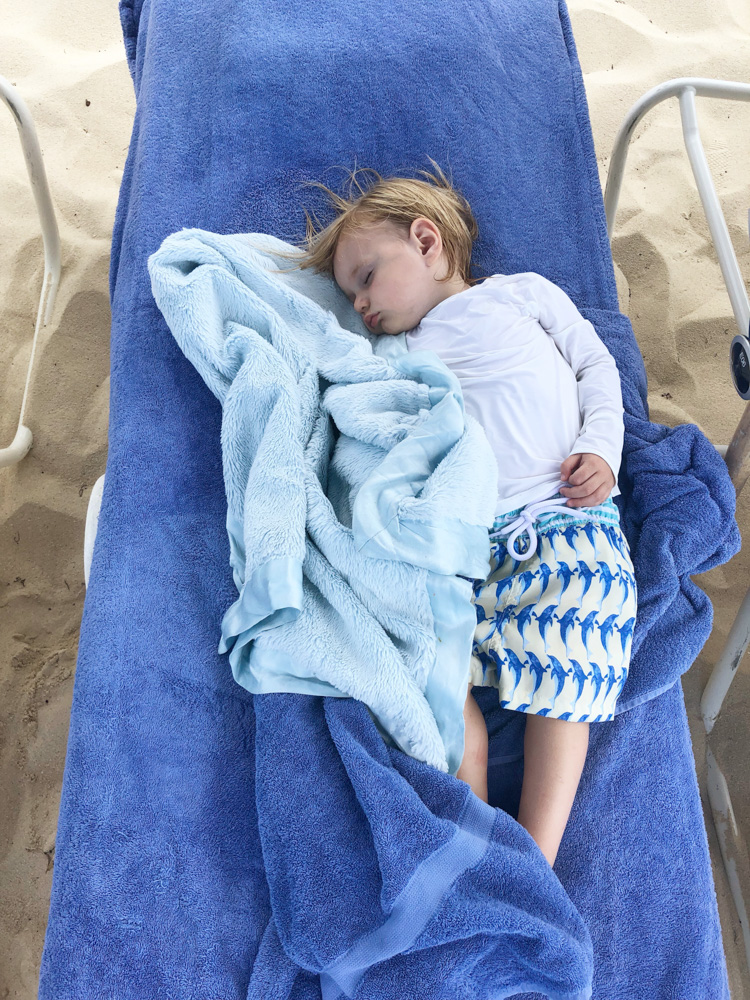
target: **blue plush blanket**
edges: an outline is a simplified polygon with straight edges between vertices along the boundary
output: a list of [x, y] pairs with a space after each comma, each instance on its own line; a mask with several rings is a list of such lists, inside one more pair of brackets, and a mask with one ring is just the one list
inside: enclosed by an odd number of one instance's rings
[[[632, 327], [620, 313], [582, 80], [565, 3], [548, 0], [378, 0], [353, 6], [350, 0], [122, 0], [120, 11], [138, 105], [114, 226], [110, 278], [112, 317], [109, 450], [99, 527], [82, 621], [39, 1000], [208, 1000], [318, 1000], [342, 995], [363, 1000], [496, 1000], [526, 992], [601, 1000], [726, 1000], [728, 990], [706, 836], [679, 678], [710, 634], [711, 603], [689, 577], [730, 557], [739, 546], [733, 491], [722, 460], [694, 425], [666, 428], [649, 422], [644, 371]], [[153, 298], [147, 261], [169, 235], [187, 226], [214, 233], [270, 233], [293, 243], [305, 221], [300, 205], [321, 209], [303, 179], [339, 185], [338, 164], [374, 167], [385, 175], [429, 166], [427, 153], [452, 172], [480, 224], [473, 275], [538, 271], [564, 288], [615, 355], [623, 381], [626, 432], [621, 481], [623, 522], [633, 553], [641, 600], [631, 672], [616, 720], [592, 727], [591, 751], [553, 873], [515, 819], [523, 762], [523, 717], [499, 708], [495, 689], [477, 689], [490, 739], [490, 809], [481, 807], [457, 778], [386, 744], [361, 700], [290, 693], [253, 694], [237, 684], [217, 646], [217, 625], [238, 596], [230, 562], [220, 443], [223, 407], [177, 344]]]
[[234, 678], [252, 693], [286, 692], [356, 698], [365, 703], [388, 742], [439, 769], [455, 774], [463, 760], [465, 703], [475, 618], [470, 577], [484, 579], [489, 572], [489, 535], [496, 503], [497, 465], [481, 426], [464, 410], [459, 381], [431, 351], [408, 352], [403, 338], [371, 337], [335, 281], [304, 270], [275, 275], [271, 269], [286, 265], [273, 251], [293, 248], [265, 233], [227, 236], [186, 229], [167, 238], [148, 262], [154, 296], [179, 345], [223, 406], [221, 441], [231, 564], [239, 596], [223, 617], [219, 652], [228, 652]]

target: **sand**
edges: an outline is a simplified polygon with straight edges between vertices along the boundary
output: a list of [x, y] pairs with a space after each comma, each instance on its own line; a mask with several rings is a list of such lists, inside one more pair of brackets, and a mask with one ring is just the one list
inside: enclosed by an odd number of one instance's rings
[[[5, 5], [0, 32], [0, 72], [20, 89], [37, 126], [62, 241], [63, 272], [52, 323], [40, 333], [26, 420], [35, 435], [32, 450], [19, 465], [0, 470], [0, 904], [0, 997], [35, 998], [53, 873], [55, 836], [84, 594], [83, 545], [85, 516], [92, 486], [105, 469], [109, 394], [109, 335], [108, 262], [114, 214], [135, 107], [115, 2], [39, 0], [33, 4]], [[728, 443], [745, 406], [728, 379], [728, 348], [736, 327], [683, 143], [677, 102], [673, 99], [653, 110], [636, 130], [627, 165], [613, 242], [622, 310], [630, 316], [646, 363], [652, 420], [668, 424], [696, 422], [714, 444]], [[745, 0], [570, 0], [570, 11], [583, 70], [602, 184], [618, 127], [629, 108], [648, 89], [671, 78], [695, 76], [750, 82], [750, 8]], [[0, 447], [9, 444], [16, 430], [43, 273], [42, 241], [14, 122], [4, 106], [0, 107], [0, 390]], [[750, 150], [750, 103], [697, 99], [705, 150], [744, 276], [750, 273], [747, 221]], [[684, 678], [702, 793], [705, 785], [705, 740], [697, 709], [702, 687], [721, 649], [750, 580], [750, 547], [725, 566], [694, 578], [714, 602], [716, 626], [699, 659]], [[740, 828], [750, 832], [750, 771], [747, 767], [750, 663], [744, 662], [710, 741], [729, 782]], [[733, 999], [750, 997], [742, 940], [709, 816], [707, 821]], [[750, 523], [750, 487], [737, 504], [742, 535]]]

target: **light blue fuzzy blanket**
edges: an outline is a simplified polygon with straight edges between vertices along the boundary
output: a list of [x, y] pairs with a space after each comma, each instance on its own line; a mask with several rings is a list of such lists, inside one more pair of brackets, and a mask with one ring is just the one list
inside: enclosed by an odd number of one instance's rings
[[276, 274], [271, 269], [291, 266], [273, 253], [293, 247], [267, 234], [219, 235], [197, 229], [185, 229], [168, 237], [148, 261], [153, 294], [179, 346], [223, 405], [221, 440], [232, 570], [239, 597], [223, 617], [219, 653], [227, 652], [236, 681], [253, 693], [286, 692], [355, 698], [365, 703], [384, 738], [418, 759], [455, 775], [463, 756], [465, 701], [475, 615], [468, 578], [485, 578], [489, 570], [489, 537], [496, 501], [497, 464], [480, 424], [465, 412], [458, 380], [432, 351], [407, 352], [404, 335], [372, 337], [335, 281], [310, 270]]

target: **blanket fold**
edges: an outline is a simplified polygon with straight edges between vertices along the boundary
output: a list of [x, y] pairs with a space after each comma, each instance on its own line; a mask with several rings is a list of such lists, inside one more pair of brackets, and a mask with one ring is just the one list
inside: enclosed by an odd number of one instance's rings
[[231, 565], [239, 596], [223, 617], [219, 652], [228, 654], [235, 680], [255, 694], [279, 691], [357, 698], [366, 704], [386, 741], [440, 769], [456, 773], [464, 753], [463, 711], [475, 618], [470, 580], [489, 573], [489, 538], [496, 498], [497, 465], [482, 428], [465, 410], [458, 380], [433, 352], [408, 353], [404, 344], [378, 346], [333, 280], [306, 272], [272, 273], [283, 261], [273, 251], [292, 247], [267, 234], [222, 235], [187, 229], [168, 237], [148, 261], [154, 296], [179, 345], [223, 405], [221, 438]]

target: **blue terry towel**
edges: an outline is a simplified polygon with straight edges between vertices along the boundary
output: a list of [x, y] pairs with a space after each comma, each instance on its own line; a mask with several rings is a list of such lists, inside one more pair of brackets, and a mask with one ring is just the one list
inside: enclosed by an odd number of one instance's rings
[[487, 578], [498, 468], [483, 429], [464, 409], [459, 381], [432, 351], [408, 352], [402, 338], [372, 337], [334, 280], [306, 271], [272, 273], [286, 262], [274, 252], [293, 248], [265, 233], [225, 236], [187, 229], [168, 237], [148, 262], [154, 296], [179, 345], [223, 406], [221, 440], [231, 563], [239, 596], [224, 615], [218, 652], [228, 652], [234, 678], [252, 693], [285, 692], [355, 698], [365, 703], [388, 742], [443, 771], [457, 772], [464, 754], [464, 708], [476, 615], [470, 578]]
[[[595, 1000], [724, 1000], [728, 995], [717, 909], [679, 678], [711, 630], [711, 606], [689, 576], [729, 558], [739, 547], [731, 486], [722, 462], [696, 427], [649, 424], [643, 367], [630, 323], [620, 315], [583, 85], [565, 4], [556, 0], [378, 0], [354, 7], [349, 0], [201, 0], [122, 0], [120, 11], [138, 106], [115, 219], [110, 276], [112, 319], [109, 449], [106, 483], [81, 631], [47, 932], [40, 976], [40, 1000], [144, 999], [303, 1000], [341, 994], [361, 998], [489, 1000], [530, 990], [576, 996], [592, 985]], [[620, 483], [625, 524], [643, 594], [643, 633], [624, 695], [634, 706], [594, 730], [582, 786], [553, 873], [513, 818], [522, 768], [523, 717], [498, 708], [496, 690], [478, 690], [491, 736], [491, 803], [504, 808], [490, 819], [455, 778], [384, 743], [362, 701], [287, 693], [253, 695], [237, 684], [217, 646], [217, 625], [237, 597], [229, 560], [220, 446], [221, 406], [176, 343], [153, 299], [146, 260], [183, 225], [215, 233], [265, 232], [293, 242], [314, 199], [299, 182], [315, 178], [337, 187], [336, 164], [372, 166], [385, 175], [428, 166], [427, 153], [448, 169], [474, 208], [480, 228], [474, 275], [535, 270], [561, 285], [592, 322], [619, 363], [626, 403], [626, 451]]]

